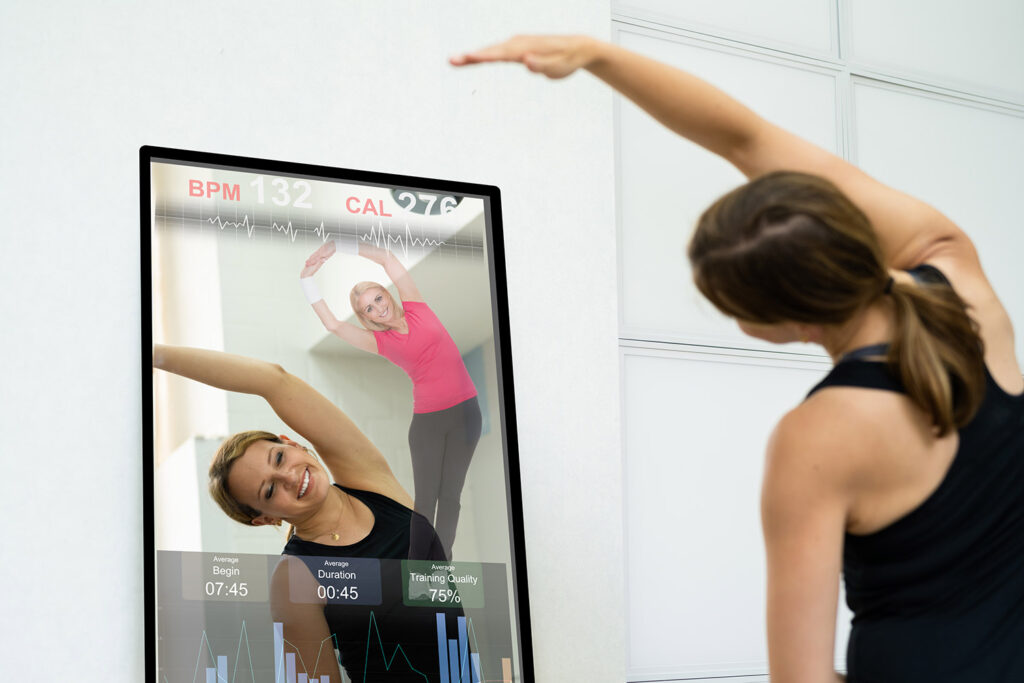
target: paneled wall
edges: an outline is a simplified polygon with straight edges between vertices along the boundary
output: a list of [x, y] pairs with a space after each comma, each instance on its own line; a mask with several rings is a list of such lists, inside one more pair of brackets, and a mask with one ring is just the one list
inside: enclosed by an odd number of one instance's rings
[[[684, 249], [698, 215], [713, 199], [744, 181], [741, 174], [722, 160], [663, 129], [632, 104], [620, 99], [616, 105], [616, 132], [624, 489], [627, 595], [627, 676], [630, 681], [677, 680], [735, 676], [747, 681], [768, 680], [764, 622], [765, 580], [758, 503], [764, 444], [776, 419], [796, 404], [831, 364], [820, 348], [794, 344], [778, 347], [748, 338], [700, 297], [691, 281]], [[614, 40], [625, 47], [680, 67], [713, 82], [772, 121], [857, 164], [884, 182], [935, 204], [973, 237], [990, 278], [1017, 324], [1024, 324], [1024, 287], [1015, 269], [1024, 248], [1015, 202], [1024, 174], [1024, 46], [1015, 38], [1024, 27], [1024, 5], [993, 0], [963, 8], [949, 3], [804, 0], [768, 3], [740, 0], [676, 3], [663, 0], [636, 0], [613, 5]], [[849, 613], [839, 605], [836, 666], [843, 668]], [[1024, 340], [1018, 340], [1018, 356], [1024, 359]]]

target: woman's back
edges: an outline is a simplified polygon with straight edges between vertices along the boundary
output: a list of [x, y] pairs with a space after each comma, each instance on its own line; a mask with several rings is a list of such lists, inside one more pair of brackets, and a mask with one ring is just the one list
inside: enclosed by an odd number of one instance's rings
[[[953, 435], [956, 449], [938, 481], [916, 505], [864, 534], [849, 529], [844, 539], [843, 568], [848, 604], [854, 613], [847, 658], [850, 681], [1024, 680], [1024, 552], [1024, 396], [1008, 394], [989, 376], [984, 401], [973, 421]], [[930, 484], [931, 472], [945, 460], [942, 450], [929, 454], [914, 448], [901, 452], [896, 444], [909, 445], [898, 431], [908, 423], [901, 415], [885, 426], [898, 432], [863, 464], [873, 468], [875, 476], [868, 488], [878, 500], [906, 499], [905, 490]], [[811, 394], [855, 403], [875, 399], [884, 410], [905, 399], [900, 385], [881, 362], [850, 358], [839, 363]], [[919, 462], [933, 454], [938, 463]]]

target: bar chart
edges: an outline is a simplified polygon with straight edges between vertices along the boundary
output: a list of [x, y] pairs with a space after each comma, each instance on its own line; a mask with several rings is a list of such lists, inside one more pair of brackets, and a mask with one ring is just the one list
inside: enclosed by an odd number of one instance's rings
[[439, 611], [436, 615], [437, 628], [440, 683], [512, 683], [512, 675], [511, 658], [501, 657], [502, 679], [487, 679], [483, 677], [479, 651], [470, 651], [469, 634], [473, 621], [464, 616], [456, 616], [457, 638], [448, 638], [447, 614]]
[[[460, 615], [453, 615], [455, 637], [449, 637], [449, 615], [442, 611], [435, 614], [438, 658], [437, 680], [441, 683], [513, 683], [512, 661], [509, 657], [496, 658], [501, 671], [500, 678], [489, 678], [484, 675], [479, 649], [475, 642], [472, 618]], [[201, 637], [200, 654], [197, 658], [193, 683], [241, 683], [248, 680], [257, 683], [245, 624], [243, 621], [233, 665], [229, 668], [229, 655], [215, 652], [211, 647], [204, 630]], [[298, 658], [296, 652], [286, 652], [286, 645], [290, 645], [284, 636], [284, 623], [274, 621], [273, 626], [273, 683], [332, 683], [331, 675], [324, 673], [314, 677], [302, 670], [306, 664]], [[401, 660], [393, 672], [399, 681], [409, 674], [428, 682], [435, 680], [434, 675], [429, 675], [415, 668], [399, 645], [385, 658], [389, 671], [402, 654]], [[380, 634], [371, 611], [366, 644], [368, 649], [373, 641], [380, 642]], [[200, 660], [203, 653], [214, 666], [200, 666]], [[333, 649], [328, 649], [327, 656], [334, 656]]]
[[275, 683], [330, 683], [330, 674], [322, 674], [318, 677], [309, 677], [307, 673], [297, 671], [296, 654], [292, 652], [284, 653], [283, 622], [273, 622]]

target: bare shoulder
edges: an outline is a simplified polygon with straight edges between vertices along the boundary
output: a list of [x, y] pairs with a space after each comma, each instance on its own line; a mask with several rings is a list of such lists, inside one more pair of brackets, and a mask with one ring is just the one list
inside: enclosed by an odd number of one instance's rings
[[830, 387], [815, 394], [785, 415], [775, 429], [768, 443], [765, 468], [765, 494], [805, 497], [827, 496], [848, 502], [852, 499], [863, 472], [873, 466], [873, 461], [890, 446], [887, 440], [906, 426], [917, 421], [913, 406], [901, 394], [851, 387]]

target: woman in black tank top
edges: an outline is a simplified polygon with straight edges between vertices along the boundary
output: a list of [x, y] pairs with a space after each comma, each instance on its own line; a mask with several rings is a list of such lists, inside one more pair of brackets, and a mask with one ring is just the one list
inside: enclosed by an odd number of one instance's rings
[[[847, 162], [769, 123], [713, 86], [693, 76], [615, 46], [584, 37], [522, 36], [451, 60], [454, 65], [513, 60], [555, 79], [584, 68], [624, 94], [669, 128], [732, 163], [751, 181], [718, 200], [702, 214], [688, 251], [695, 282], [702, 293], [747, 334], [775, 343], [800, 341], [820, 344], [837, 365], [810, 397], [782, 419], [768, 445], [762, 506], [768, 573], [768, 642], [772, 681], [824, 681], [841, 677], [833, 671], [834, 629], [840, 572], [844, 575], [854, 619], [848, 654], [849, 681], [1024, 681], [1024, 398], [1009, 319], [987, 280], [968, 236], [937, 210], [871, 178]], [[906, 271], [927, 264], [917, 282]]]
[[[253, 526], [291, 524], [289, 539], [269, 584], [273, 620], [282, 624], [282, 637], [310, 677], [342, 681], [334, 651], [338, 650], [351, 679], [369, 682], [396, 680], [388, 665], [368, 655], [366, 628], [370, 620], [412, 654], [437, 654], [436, 611], [405, 607], [402, 598], [401, 559], [446, 561], [445, 549], [429, 521], [412, 510], [413, 500], [398, 482], [380, 451], [333, 402], [277, 365], [246, 357], [201, 349], [155, 345], [153, 366], [224, 390], [261, 396], [293, 431], [310, 442], [319, 457], [287, 436], [260, 431], [241, 432], [224, 441], [210, 467], [210, 493], [226, 514], [241, 523]], [[372, 607], [342, 605], [328, 599], [308, 562], [314, 558], [367, 558], [371, 587], [378, 592]], [[341, 562], [324, 565], [318, 567], [340, 572]]]

